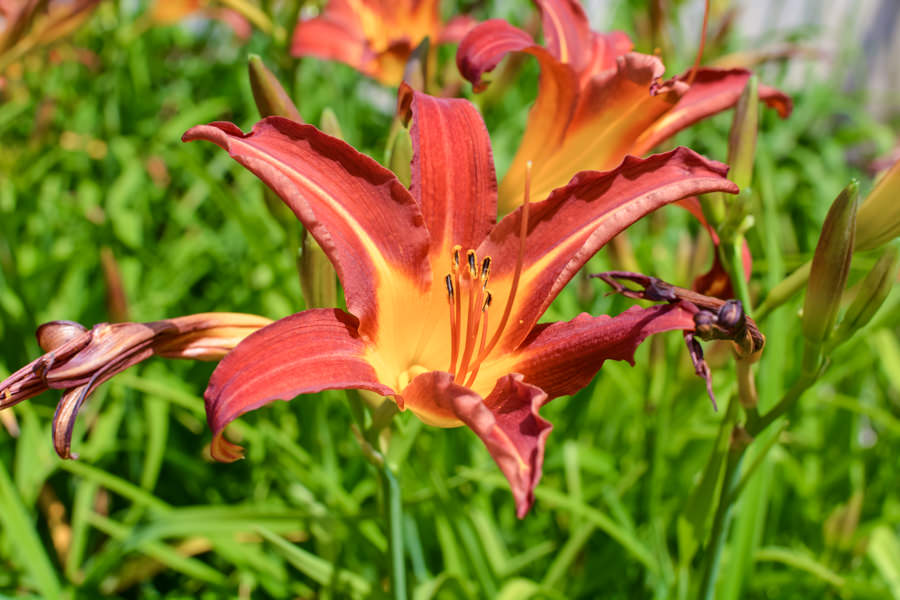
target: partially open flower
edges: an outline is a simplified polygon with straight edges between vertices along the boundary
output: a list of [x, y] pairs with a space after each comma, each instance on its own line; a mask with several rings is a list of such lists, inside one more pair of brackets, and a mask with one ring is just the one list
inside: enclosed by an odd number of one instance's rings
[[69, 459], [72, 427], [78, 410], [85, 399], [102, 383], [131, 366], [152, 356], [201, 360], [219, 360], [249, 334], [269, 324], [269, 319], [252, 315], [233, 313], [204, 313], [145, 323], [101, 323], [89, 330], [72, 321], [55, 321], [43, 324], [37, 330], [38, 341], [45, 354], [17, 371], [0, 384], [0, 411], [52, 388], [66, 390], [54, 420], [54, 446], [61, 457]]
[[[585, 169], [610, 170], [629, 154], [641, 156], [689, 125], [735, 105], [751, 73], [743, 69], [697, 69], [663, 82], [661, 78], [665, 68], [658, 57], [631, 52], [632, 43], [622, 31], [604, 34], [593, 31], [577, 0], [534, 0], [541, 13], [545, 45], [538, 45], [531, 35], [500, 19], [488, 20], [470, 31], [460, 44], [456, 60], [461, 72], [479, 91], [487, 85], [481, 78], [511, 52], [535, 56], [541, 68], [537, 99], [530, 112], [524, 136], [510, 168], [499, 187], [500, 210], [507, 213], [521, 203], [525, 162], [534, 163], [533, 191], [538, 198], [565, 183], [572, 172]], [[791, 99], [775, 89], [760, 85], [759, 97], [785, 117], [791, 112]]]

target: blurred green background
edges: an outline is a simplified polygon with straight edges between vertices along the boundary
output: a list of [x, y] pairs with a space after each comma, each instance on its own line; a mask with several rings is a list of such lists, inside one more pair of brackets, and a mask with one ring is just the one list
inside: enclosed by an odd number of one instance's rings
[[[289, 57], [283, 44], [259, 31], [242, 41], [222, 22], [197, 16], [173, 25], [153, 24], [143, 2], [104, 2], [69, 40], [25, 58], [4, 81], [0, 102], [0, 378], [41, 354], [32, 333], [40, 322], [67, 318], [88, 325], [112, 319], [102, 255], [120, 276], [129, 320], [143, 321], [213, 310], [252, 312], [276, 319], [304, 308], [295, 265], [295, 235], [268, 212], [259, 181], [210, 144], [182, 144], [179, 136], [193, 124], [229, 119], [247, 131], [258, 118], [246, 74], [248, 53], [257, 53], [285, 84], [306, 120], [316, 124], [326, 106], [336, 113], [347, 142], [381, 161], [391, 123], [395, 94], [342, 65]], [[155, 360], [134, 368], [100, 388], [81, 411], [73, 439], [79, 461], [61, 461], [52, 450], [50, 428], [58, 391], [18, 405], [0, 435], [0, 597], [248, 598], [386, 597], [389, 560], [376, 476], [349, 430], [352, 420], [344, 392], [328, 392], [253, 411], [232, 428], [248, 449], [247, 460], [219, 465], [206, 459], [209, 439], [201, 395], [213, 365]], [[696, 501], [695, 486], [713, 447], [722, 413], [713, 411], [675, 333], [643, 344], [635, 366], [609, 362], [588, 389], [547, 405], [542, 414], [554, 424], [535, 508], [519, 522], [505, 480], [477, 438], [466, 429], [437, 430], [406, 414], [397, 416], [389, 456], [403, 489], [405, 554], [411, 593], [418, 598], [690, 598], [699, 559], [684, 562], [677, 521]], [[828, 372], [789, 416], [790, 426], [755, 442], [746, 463], [756, 466], [731, 520], [716, 598], [900, 598], [900, 342], [900, 296], [894, 291], [872, 325], [833, 355]], [[809, 59], [792, 58], [761, 66], [761, 80], [793, 94], [796, 111], [784, 122], [767, 110], [761, 125], [754, 190], [760, 213], [749, 237], [755, 257], [752, 290], [759, 296], [811, 256], [828, 205], [853, 176], [871, 189], [868, 161], [892, 148], [898, 123], [871, 118], [864, 92], [840, 94], [842, 60], [824, 77]], [[684, 286], [708, 265], [710, 251], [689, 214], [671, 207], [637, 225], [630, 237], [641, 270]], [[769, 341], [758, 371], [761, 404], [772, 405], [800, 370], [799, 296], [759, 324]], [[514, 85], [483, 108], [500, 172], [509, 164], [535, 93], [538, 65], [527, 60]], [[585, 277], [577, 277], [546, 318], [619, 312], [630, 304]], [[680, 135], [677, 142], [724, 161], [731, 116], [727, 112]], [[634, 36], [639, 50], [653, 51], [652, 2], [617, 2], [613, 24]], [[733, 362], [726, 347], [708, 346], [716, 393], [723, 400], [735, 390]], [[471, 7], [478, 18], [502, 16], [522, 24], [533, 18], [531, 4], [512, 1]], [[670, 75], [692, 63], [695, 45], [666, 50]], [[713, 56], [746, 48], [739, 32], [731, 31], [710, 51]], [[809, 73], [800, 86], [784, 77], [793, 60]], [[617, 266], [603, 251], [586, 268], [592, 273]], [[852, 281], [872, 266], [872, 257], [854, 259]], [[293, 7], [264, 2], [282, 17]], [[669, 24], [671, 36], [697, 36]], [[681, 3], [671, 4], [673, 24]]]

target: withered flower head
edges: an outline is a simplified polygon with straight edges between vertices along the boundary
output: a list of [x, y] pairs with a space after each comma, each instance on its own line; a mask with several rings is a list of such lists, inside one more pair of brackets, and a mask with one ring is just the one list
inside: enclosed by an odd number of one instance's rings
[[0, 384], [0, 411], [52, 388], [66, 390], [54, 416], [53, 433], [55, 450], [62, 458], [74, 458], [70, 451], [72, 427], [81, 404], [99, 385], [131, 366], [152, 356], [201, 360], [218, 360], [248, 335], [270, 323], [269, 319], [252, 315], [233, 313], [204, 313], [145, 323], [101, 323], [88, 330], [80, 324], [70, 321], [54, 321], [41, 325], [36, 332], [38, 342], [45, 354], [18, 370]]

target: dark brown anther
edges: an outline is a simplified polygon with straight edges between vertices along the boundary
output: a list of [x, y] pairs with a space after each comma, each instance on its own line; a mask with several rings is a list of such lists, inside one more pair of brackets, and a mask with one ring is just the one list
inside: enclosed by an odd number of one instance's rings
[[490, 292], [486, 292], [486, 294], [482, 309], [483, 312], [487, 311], [490, 306], [492, 300], [492, 296]]
[[470, 275], [474, 280], [478, 274], [476, 263], [477, 263], [477, 258], [474, 250], [467, 250], [467, 261], [469, 268]]
[[453, 301], [454, 295], [454, 288], [453, 283], [452, 276], [448, 274], [445, 278], [445, 282], [447, 290], [449, 300]]
[[486, 282], [488, 278], [490, 273], [491, 263], [491, 257], [488, 256], [484, 258], [482, 262], [481, 273], [481, 279]]

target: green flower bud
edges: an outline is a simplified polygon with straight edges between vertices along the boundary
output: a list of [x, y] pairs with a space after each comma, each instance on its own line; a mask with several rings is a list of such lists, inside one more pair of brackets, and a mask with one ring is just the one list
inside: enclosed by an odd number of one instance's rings
[[856, 238], [857, 250], [863, 251], [879, 247], [900, 235], [900, 161], [897, 161], [882, 177], [860, 207], [857, 221]]
[[424, 92], [427, 88], [428, 79], [430, 40], [426, 36], [412, 52], [404, 68], [403, 80], [410, 85], [413, 89]]
[[301, 250], [297, 260], [297, 264], [302, 291], [306, 304], [306, 308], [325, 308], [337, 306], [336, 274], [333, 266], [325, 253], [308, 232], [304, 229], [302, 233], [302, 239]]
[[330, 107], [325, 107], [321, 115], [319, 129], [323, 132], [333, 137], [343, 140], [344, 138], [342, 130], [336, 114]]
[[900, 268], [900, 250], [895, 244], [886, 248], [872, 269], [859, 285], [854, 298], [835, 332], [836, 341], [842, 341], [848, 338], [870, 321], [883, 303], [897, 279]]
[[758, 94], [758, 80], [756, 75], [752, 75], [748, 80], [744, 90], [736, 106], [731, 131], [729, 137], [728, 158], [727, 162], [730, 167], [729, 178], [743, 190], [751, 184], [757, 137], [759, 105]]
[[817, 347], [829, 337], [836, 318], [848, 273], [853, 250], [858, 202], [858, 182], [854, 180], [838, 196], [827, 214], [812, 262], [804, 306], [803, 323], [803, 333], [810, 346]]
[[408, 129], [397, 125], [389, 142], [389, 155], [387, 164], [404, 186], [409, 187], [411, 180], [411, 168], [412, 150], [411, 139]]
[[264, 64], [259, 56], [251, 55], [248, 64], [249, 75], [252, 92], [261, 117], [274, 116], [283, 116], [299, 122], [303, 121], [299, 112], [287, 93], [274, 75]]

